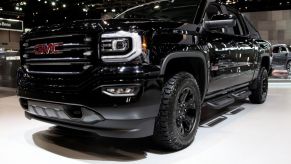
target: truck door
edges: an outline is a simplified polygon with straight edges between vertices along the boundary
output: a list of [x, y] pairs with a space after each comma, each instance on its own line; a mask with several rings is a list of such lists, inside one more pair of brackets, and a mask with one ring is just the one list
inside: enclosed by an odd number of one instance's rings
[[[236, 85], [237, 67], [236, 55], [238, 48], [236, 42], [233, 37], [227, 34], [226, 27], [221, 29], [209, 30], [205, 29], [204, 36], [209, 50], [210, 62], [210, 79], [208, 93], [210, 93], [226, 89]], [[204, 20], [212, 20], [212, 17], [215, 15], [221, 14], [222, 12], [219, 5], [211, 4], [207, 8]]]
[[257, 51], [256, 51], [258, 48], [256, 42], [255, 44], [255, 40], [247, 36], [247, 27], [245, 24], [243, 17], [238, 13], [230, 8], [227, 8], [229, 14], [234, 16], [236, 20], [236, 24], [237, 25], [232, 28], [228, 29], [229, 33], [229, 34], [233, 35], [233, 39], [234, 39], [238, 48], [236, 55], [237, 69], [237, 78], [234, 80], [237, 85], [249, 82], [252, 80], [254, 74], [255, 68], [255, 63], [257, 55]]

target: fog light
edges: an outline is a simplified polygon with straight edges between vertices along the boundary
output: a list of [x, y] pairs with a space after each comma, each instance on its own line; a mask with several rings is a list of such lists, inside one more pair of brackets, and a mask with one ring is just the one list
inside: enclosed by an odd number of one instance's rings
[[137, 86], [112, 86], [114, 87], [107, 86], [102, 88], [102, 93], [103, 93], [109, 96], [116, 97], [129, 97], [136, 96], [139, 90], [139, 85], [135, 85]]

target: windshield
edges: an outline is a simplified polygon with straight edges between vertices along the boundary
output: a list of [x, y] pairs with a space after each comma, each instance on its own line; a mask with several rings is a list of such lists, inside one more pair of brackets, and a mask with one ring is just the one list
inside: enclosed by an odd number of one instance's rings
[[170, 1], [158, 1], [145, 4], [132, 8], [124, 12], [116, 17], [116, 19], [157, 19], [171, 21], [183, 22], [192, 23], [194, 19], [199, 6], [200, 0], [174, 0]]

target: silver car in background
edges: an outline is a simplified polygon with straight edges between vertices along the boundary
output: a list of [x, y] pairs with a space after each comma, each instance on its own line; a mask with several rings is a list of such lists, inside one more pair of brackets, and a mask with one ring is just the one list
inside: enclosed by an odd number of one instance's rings
[[291, 49], [290, 45], [282, 44], [272, 45], [272, 69], [275, 70], [287, 70], [290, 75], [291, 73]]

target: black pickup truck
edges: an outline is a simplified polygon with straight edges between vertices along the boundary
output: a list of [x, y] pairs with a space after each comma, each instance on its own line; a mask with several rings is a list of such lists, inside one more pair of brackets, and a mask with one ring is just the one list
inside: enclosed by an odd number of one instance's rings
[[57, 25], [38, 27], [23, 35], [21, 42], [21, 67], [18, 71], [18, 93], [21, 105], [24, 109], [27, 118], [39, 120], [55, 124], [62, 127], [94, 132], [102, 136], [120, 138], [138, 138], [151, 136], [156, 143], [168, 149], [175, 150], [183, 149], [192, 143], [199, 125], [201, 109], [206, 108], [216, 110], [221, 109], [233, 103], [237, 100], [249, 98], [250, 102], [261, 105], [266, 100], [268, 88], [268, 73], [270, 66], [271, 45], [266, 41], [262, 40], [259, 34], [246, 18], [236, 10], [217, 1], [211, 0], [163, 0], [140, 5], [125, 11], [113, 19], [103, 20], [81, 20]]

